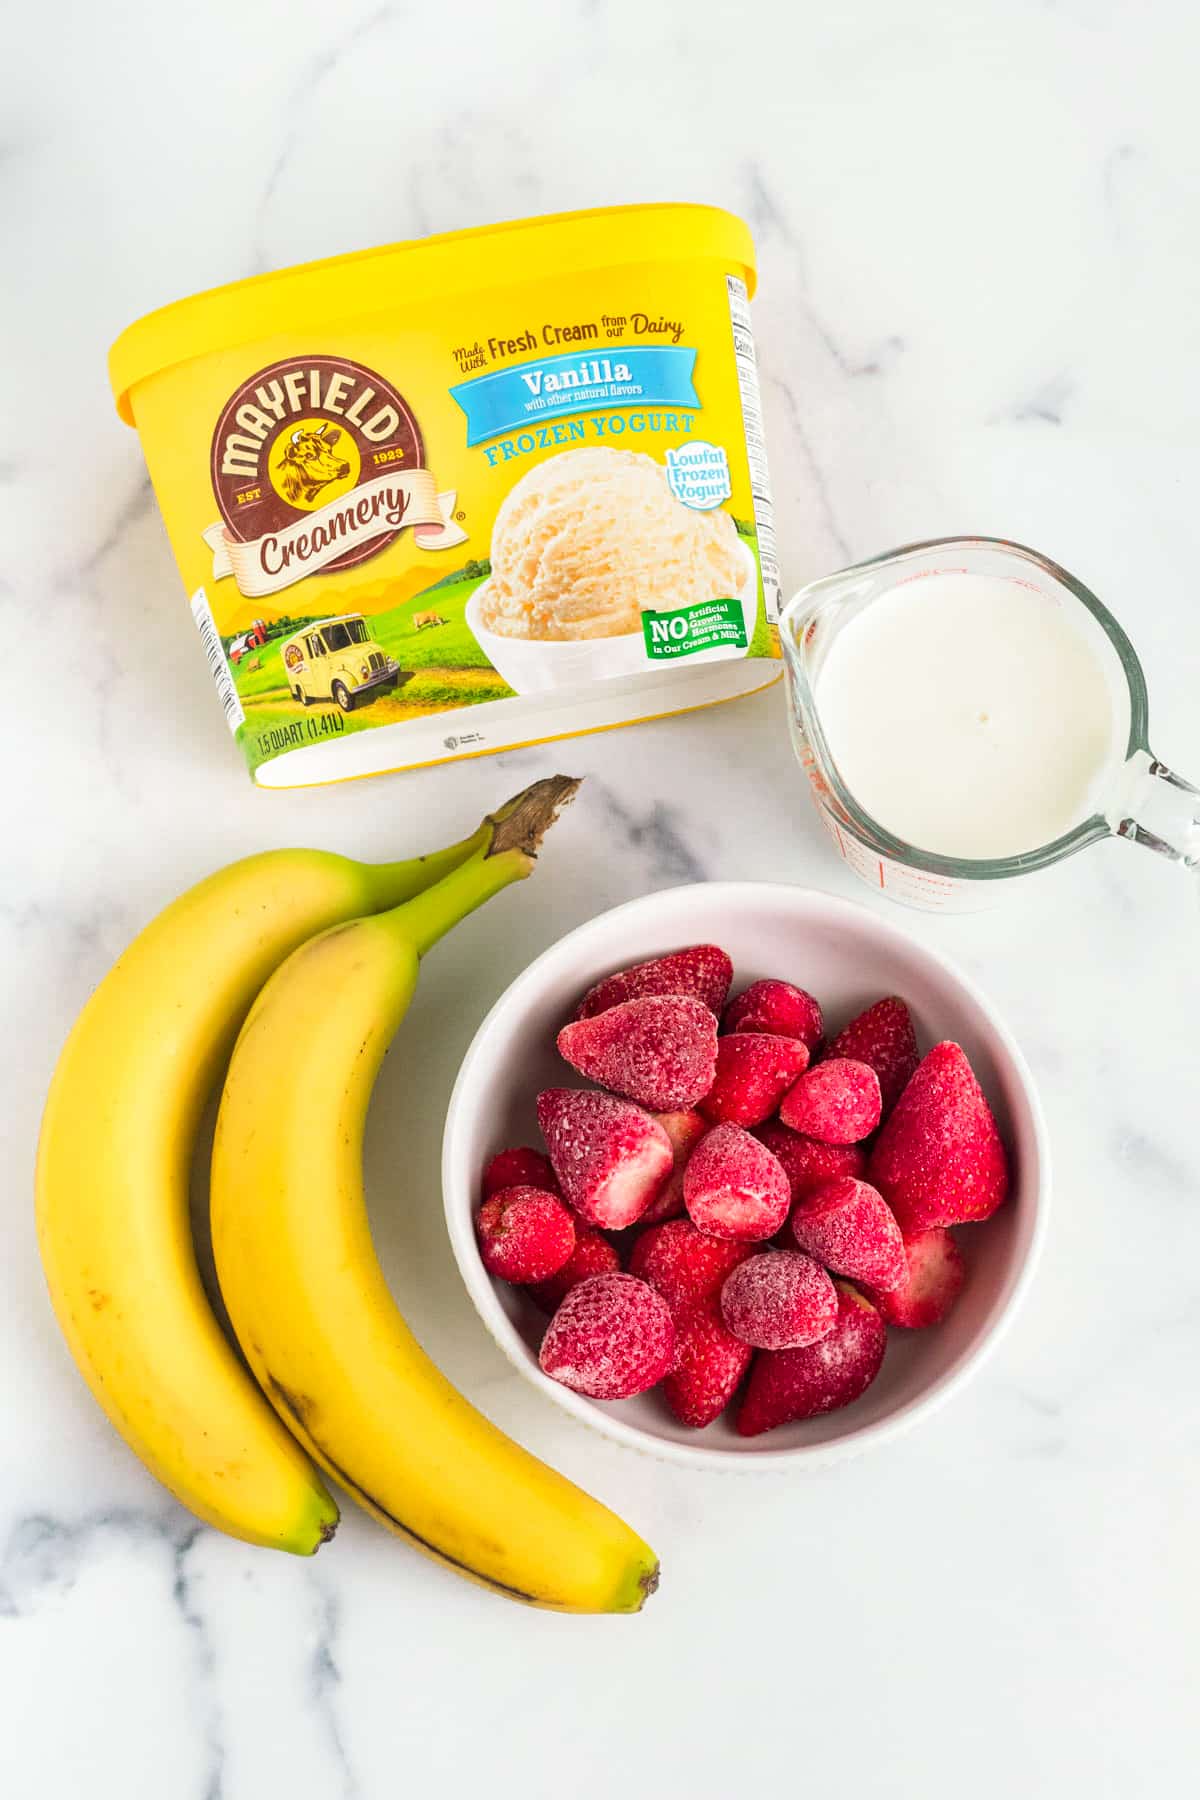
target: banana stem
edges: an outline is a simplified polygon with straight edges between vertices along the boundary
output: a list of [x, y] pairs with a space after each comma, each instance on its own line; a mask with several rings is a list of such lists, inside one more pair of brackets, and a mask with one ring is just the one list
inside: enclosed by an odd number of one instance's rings
[[489, 843], [491, 834], [488, 821], [484, 821], [470, 835], [447, 847], [408, 860], [362, 865], [371, 901], [371, 911], [378, 912], [393, 909], [441, 880]]
[[571, 801], [580, 785], [577, 779], [557, 775], [532, 784], [483, 821], [476, 836], [477, 844], [466, 860], [435, 884], [393, 910], [396, 919], [421, 956], [462, 919], [510, 884], [531, 874], [543, 838], [563, 807]]
[[574, 799], [582, 779], [556, 775], [538, 781], [514, 796], [483, 821], [483, 827], [492, 827], [492, 854], [514, 847], [523, 848], [530, 858], [536, 858], [544, 836], [565, 806]]

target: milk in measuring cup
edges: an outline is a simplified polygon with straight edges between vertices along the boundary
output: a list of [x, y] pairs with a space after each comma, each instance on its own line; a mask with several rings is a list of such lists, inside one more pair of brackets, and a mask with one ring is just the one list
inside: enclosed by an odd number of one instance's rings
[[948, 570], [903, 582], [847, 622], [831, 644], [816, 682], [816, 702], [827, 744], [845, 786], [862, 808], [889, 832], [921, 850], [952, 857], [993, 858], [1022, 854], [1051, 842], [1092, 815], [1122, 750], [1114, 698], [1103, 666], [1066, 608], [1041, 591], [1014, 579]]

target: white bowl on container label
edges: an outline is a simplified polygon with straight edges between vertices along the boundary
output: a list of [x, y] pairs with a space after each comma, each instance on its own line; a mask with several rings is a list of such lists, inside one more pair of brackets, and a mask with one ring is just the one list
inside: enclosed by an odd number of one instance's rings
[[[506, 636], [487, 629], [481, 617], [488, 584], [485, 580], [472, 594], [465, 609], [465, 621], [494, 670], [520, 695], [578, 686], [622, 676], [662, 674], [663, 665], [649, 659], [642, 630], [606, 637], [566, 640], [545, 640]], [[737, 599], [741, 601], [747, 646], [753, 635], [757, 619], [758, 566], [751, 551], [740, 541], [736, 546], [743, 573]], [[680, 674], [709, 663], [745, 658], [746, 648], [713, 648], [694, 651], [674, 666]]]

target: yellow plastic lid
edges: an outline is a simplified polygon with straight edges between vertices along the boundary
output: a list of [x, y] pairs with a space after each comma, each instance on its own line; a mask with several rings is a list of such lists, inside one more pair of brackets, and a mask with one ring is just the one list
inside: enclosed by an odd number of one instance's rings
[[134, 424], [130, 395], [136, 384], [180, 362], [274, 334], [285, 321], [292, 330], [319, 331], [400, 301], [408, 305], [473, 286], [499, 286], [543, 280], [555, 274], [642, 261], [713, 259], [741, 273], [752, 296], [756, 277], [753, 240], [744, 221], [722, 209], [696, 204], [663, 203], [587, 210], [518, 220], [423, 238], [329, 258], [225, 284], [157, 309], [131, 324], [112, 345], [108, 359], [110, 380], [120, 417]]

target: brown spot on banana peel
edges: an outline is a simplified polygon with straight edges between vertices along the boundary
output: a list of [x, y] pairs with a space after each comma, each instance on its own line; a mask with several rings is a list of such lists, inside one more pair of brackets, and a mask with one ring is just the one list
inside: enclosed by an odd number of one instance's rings
[[[309, 1433], [309, 1418], [313, 1403], [307, 1396], [286, 1388], [267, 1371], [266, 1378], [271, 1394], [290, 1415], [294, 1421], [305, 1433]], [[260, 1358], [262, 1352], [255, 1346]]]
[[[290, 1416], [325, 1469], [371, 1513], [410, 1542], [444, 1564], [495, 1591], [534, 1606], [546, 1605], [544, 1598], [502, 1582], [447, 1552], [394, 1514], [372, 1495], [362, 1488], [330, 1454], [313, 1433], [309, 1419], [311, 1403], [306, 1396], [295, 1394], [266, 1371], [266, 1383], [275, 1402]], [[656, 1590], [659, 1578], [658, 1563], [640, 1579], [643, 1599]], [[335, 1527], [329, 1527], [330, 1537]]]

